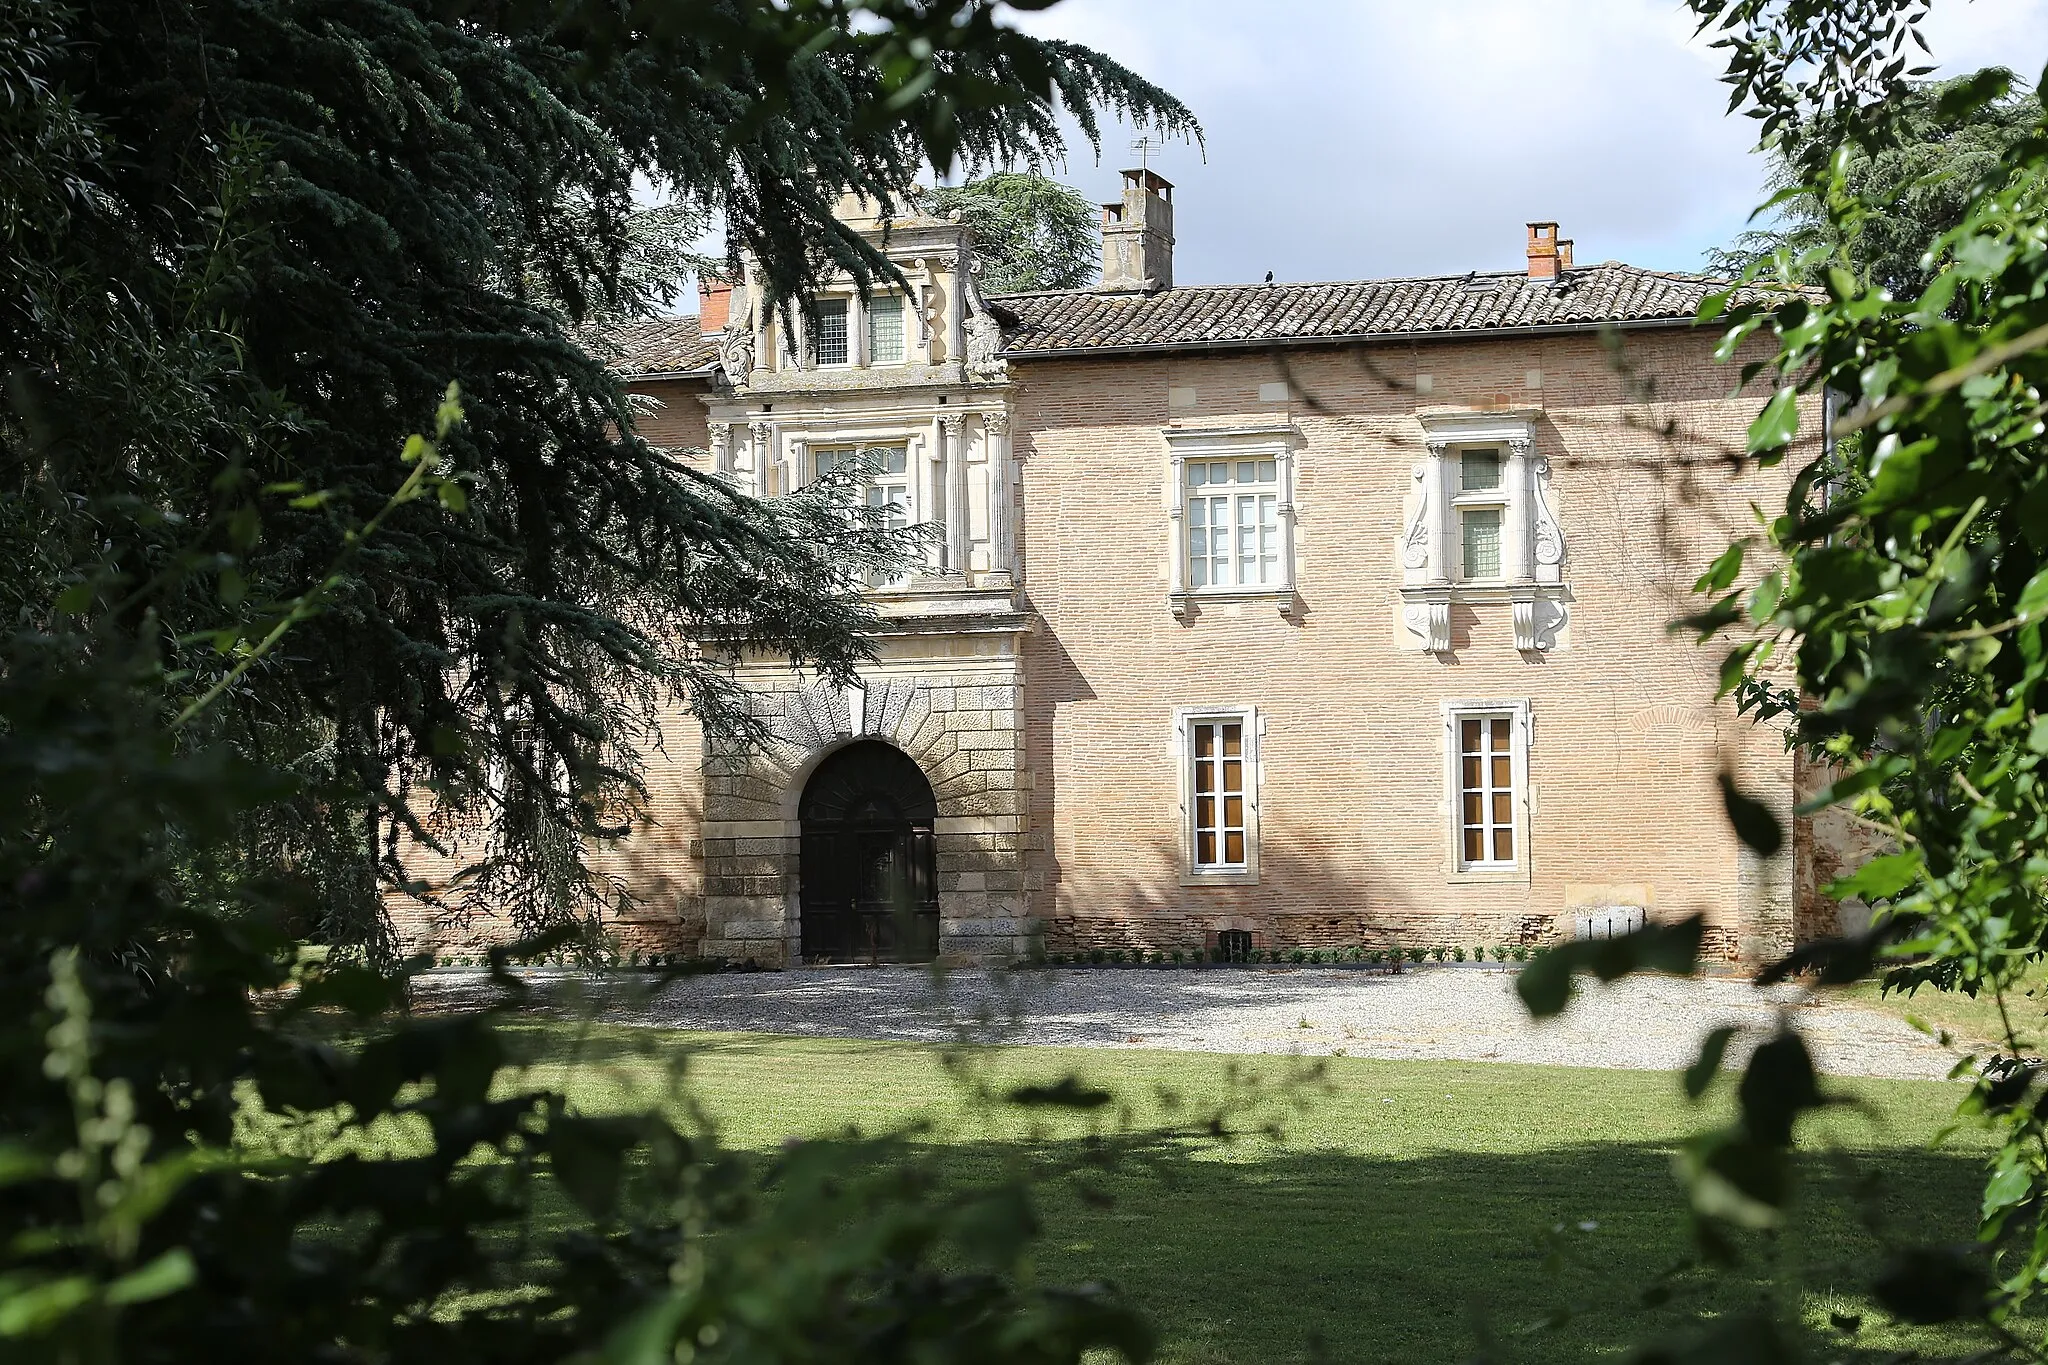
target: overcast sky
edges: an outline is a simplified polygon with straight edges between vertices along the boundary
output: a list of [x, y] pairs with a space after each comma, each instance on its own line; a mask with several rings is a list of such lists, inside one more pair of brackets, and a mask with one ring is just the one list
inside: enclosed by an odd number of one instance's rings
[[[1019, 26], [1098, 47], [1185, 100], [1204, 124], [1208, 154], [1174, 143], [1151, 158], [1176, 187], [1177, 283], [1255, 282], [1270, 268], [1280, 280], [1340, 279], [1519, 267], [1525, 220], [1558, 219], [1580, 262], [1614, 258], [1653, 268], [1698, 269], [1704, 251], [1741, 231], [1763, 179], [1750, 120], [1725, 117], [1720, 55], [1697, 43], [1676, 0], [1179, 0], [1066, 0], [1044, 13], [1015, 15]], [[1944, 73], [2003, 63], [2032, 80], [2048, 57], [2048, 0], [1938, 0], [1927, 34]], [[1118, 170], [1133, 161], [1127, 129], [1106, 138], [1100, 166], [1078, 140], [1064, 177], [1094, 199], [1115, 198]]]

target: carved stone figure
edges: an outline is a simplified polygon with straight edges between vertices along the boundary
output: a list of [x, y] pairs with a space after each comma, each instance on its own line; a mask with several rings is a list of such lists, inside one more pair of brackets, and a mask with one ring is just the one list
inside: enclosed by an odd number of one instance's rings
[[976, 267], [969, 262], [959, 273], [967, 316], [964, 322], [966, 367], [972, 377], [987, 379], [1000, 378], [1006, 374], [1007, 364], [999, 357], [1003, 339], [1001, 326], [981, 295], [975, 275]]
[[739, 312], [730, 318], [719, 340], [719, 359], [729, 382], [745, 384], [754, 367], [756, 351], [754, 299], [751, 291], [743, 285], [736, 291], [745, 301]]

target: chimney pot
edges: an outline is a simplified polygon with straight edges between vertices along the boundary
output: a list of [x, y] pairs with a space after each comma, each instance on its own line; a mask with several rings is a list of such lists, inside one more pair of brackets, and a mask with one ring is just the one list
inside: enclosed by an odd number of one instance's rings
[[1102, 255], [1103, 263], [1102, 290], [1108, 292], [1152, 292], [1172, 288], [1173, 215], [1170, 182], [1146, 168], [1124, 170], [1121, 202], [1104, 205]]
[[723, 331], [729, 321], [733, 284], [729, 281], [706, 277], [699, 277], [699, 328], [702, 335], [710, 336]]
[[1528, 279], [1553, 281], [1558, 277], [1560, 266], [1560, 245], [1558, 237], [1558, 224], [1553, 221], [1527, 222], [1526, 254]]

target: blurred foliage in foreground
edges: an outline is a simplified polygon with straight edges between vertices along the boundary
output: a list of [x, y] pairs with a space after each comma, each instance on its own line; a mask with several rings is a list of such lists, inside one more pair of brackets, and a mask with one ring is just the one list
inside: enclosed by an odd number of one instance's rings
[[[1807, 809], [1841, 805], [1888, 836], [1892, 848], [1828, 889], [1880, 907], [1869, 934], [1807, 946], [1763, 973], [1767, 982], [1810, 973], [1825, 985], [1882, 971], [1892, 988], [1958, 990], [1994, 1003], [1996, 1045], [1956, 1068], [1973, 1082], [1958, 1121], [1985, 1127], [1998, 1146], [1985, 1178], [1976, 1246], [1925, 1245], [1897, 1236], [1861, 1274], [1884, 1310], [1903, 1322], [1970, 1324], [1989, 1358], [2048, 1359], [2031, 1306], [2048, 1280], [2048, 1096], [2033, 1049], [2041, 1014], [2021, 985], [2048, 942], [2048, 458], [2041, 387], [2048, 378], [2048, 131], [2038, 90], [2022, 98], [2001, 69], [1928, 88], [1919, 27], [1929, 0], [1689, 0], [1727, 57], [1732, 108], [1753, 117], [1782, 168], [1780, 196], [1807, 216], [1807, 228], [1769, 244], [1744, 279], [1781, 288], [1765, 305], [1710, 299], [1704, 317], [1725, 326], [1724, 358], [1760, 337], [1773, 349], [1743, 372], [1774, 385], [1739, 457], [1767, 466], [1801, 453], [1788, 504], [1718, 560], [1697, 585], [1708, 601], [1691, 626], [1732, 640], [1721, 679], [1747, 712], [1777, 725], [1834, 779]], [[1805, 1116], [1836, 1103], [1790, 1019], [1741, 1068], [1736, 1122], [1693, 1140], [1679, 1158], [1703, 1255], [1726, 1264], [1745, 1254], [1745, 1235], [1779, 1226], [1794, 1195], [1790, 1149]], [[1697, 920], [1553, 953], [1522, 977], [1523, 996], [1541, 1014], [1565, 1007], [1575, 970], [1609, 980], [1636, 969], [1690, 970], [1700, 929]], [[1797, 1358], [1783, 1324], [1762, 1309], [1728, 1319], [1699, 1340], [1654, 1348], [1645, 1359], [1766, 1362]], [[1783, 840], [1770, 813], [1728, 785], [1728, 814], [1740, 836], [1767, 857]], [[1841, 413], [1831, 456], [1801, 424], [1800, 399], [1829, 389]], [[1698, 1095], [1715, 1083], [1732, 1031], [1711, 1034], [1685, 1084]], [[1859, 1321], [1846, 1317], [1830, 1356], [1855, 1353]], [[1969, 143], [1968, 157], [1924, 154], [1944, 139]], [[1929, 235], [1907, 244], [1896, 234], [1917, 222]]]
[[[765, 646], [840, 671], [862, 656], [861, 568], [902, 552], [848, 485], [762, 504], [637, 439], [619, 381], [575, 340], [584, 321], [639, 311], [666, 286], [634, 241], [636, 175], [696, 212], [716, 208], [790, 301], [830, 268], [882, 268], [829, 214], [841, 188], [900, 196], [923, 165], [1041, 159], [1056, 149], [1062, 106], [1093, 136], [1097, 106], [1191, 131], [1185, 109], [1098, 53], [1004, 29], [990, 4], [725, 0], [709, 4], [0, 0], [0, 553], [7, 560], [0, 639], [0, 1358], [87, 1364], [216, 1358], [331, 1362], [1074, 1361], [1091, 1345], [1147, 1355], [1145, 1326], [1110, 1290], [1036, 1283], [1025, 1252], [1036, 1225], [1021, 1184], [940, 1194], [886, 1143], [850, 1159], [795, 1146], [763, 1175], [683, 1116], [579, 1115], [559, 1090], [496, 1087], [504, 1046], [492, 1018], [408, 1019], [378, 906], [401, 881], [400, 838], [444, 838], [411, 803], [489, 826], [493, 846], [466, 884], [535, 933], [527, 952], [576, 943], [595, 899], [579, 855], [630, 810], [649, 704], [679, 690], [714, 724], [732, 700], [723, 651]], [[535, 1222], [540, 1187], [567, 1192], [575, 1217]]]

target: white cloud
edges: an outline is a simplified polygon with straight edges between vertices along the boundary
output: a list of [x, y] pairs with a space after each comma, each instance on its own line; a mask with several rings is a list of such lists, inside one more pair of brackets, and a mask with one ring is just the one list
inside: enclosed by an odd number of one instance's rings
[[[1050, 11], [1015, 16], [1024, 27], [1097, 46], [1188, 101], [1208, 131], [1208, 157], [1176, 143], [1152, 160], [1176, 185], [1176, 278], [1183, 283], [1257, 280], [1270, 268], [1282, 279], [1334, 279], [1517, 266], [1525, 220], [1556, 218], [1584, 261], [1612, 257], [1659, 268], [1696, 268], [1705, 249], [1736, 234], [1757, 198], [1762, 175], [1748, 119], [1726, 117], [1720, 56], [1692, 37], [1691, 20], [1669, 0], [1583, 0], [1546, 6], [1521, 0], [1444, 0], [1421, 6], [1382, 0], [1173, 0], [1067, 0]], [[2048, 0], [1940, 5], [1928, 36], [1945, 71], [2002, 61], [2031, 76], [2048, 54]], [[1069, 178], [1093, 195], [1112, 197], [1116, 170], [1130, 161], [1129, 130], [1108, 130], [1101, 168], [1078, 142]]]

